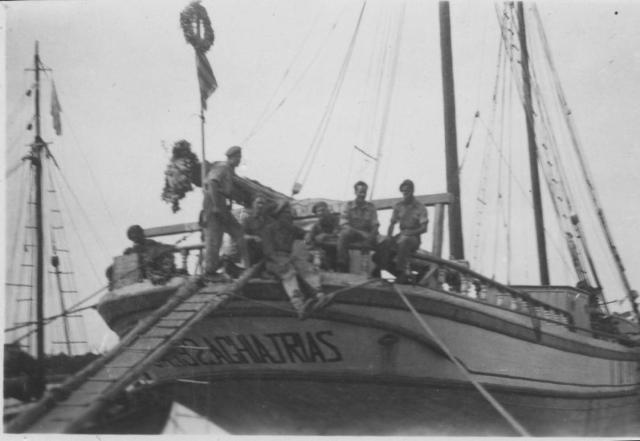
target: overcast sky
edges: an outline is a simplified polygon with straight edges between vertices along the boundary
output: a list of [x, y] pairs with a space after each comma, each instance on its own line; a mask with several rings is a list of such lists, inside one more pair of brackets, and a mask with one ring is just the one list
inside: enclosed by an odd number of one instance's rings
[[[363, 3], [355, 0], [204, 0], [215, 30], [216, 40], [208, 55], [220, 87], [209, 100], [206, 131], [208, 159], [221, 159], [227, 147], [240, 143], [245, 149], [240, 173], [288, 194], [324, 116], [330, 119], [300, 197], [349, 198], [355, 180], [372, 181], [375, 163], [352, 147], [356, 145], [380, 161], [375, 197], [398, 196], [397, 184], [407, 176], [415, 181], [417, 194], [445, 192], [438, 11], [437, 2], [368, 1], [351, 56], [345, 61]], [[21, 210], [26, 166], [17, 166], [34, 134], [24, 129], [33, 115], [32, 98], [24, 95], [32, 83], [34, 42], [38, 40], [42, 62], [53, 70], [43, 75], [42, 132], [65, 177], [60, 203], [80, 297], [96, 291], [105, 284], [104, 270], [127, 245], [125, 229], [135, 223], [148, 227], [196, 220], [200, 204], [199, 192], [188, 195], [177, 215], [160, 199], [164, 172], [173, 142], [185, 138], [200, 155], [199, 101], [193, 50], [183, 38], [178, 15], [188, 1], [108, 1], [73, 1], [3, 2], [6, 58], [6, 148], [7, 248], [7, 265], [21, 261], [20, 235], [14, 232]], [[542, 2], [539, 7], [555, 61], [602, 202], [632, 285], [640, 287], [639, 193], [640, 85], [640, 2]], [[478, 242], [475, 219], [479, 176], [487, 134], [499, 41], [495, 7], [489, 2], [457, 1], [451, 7], [460, 157], [465, 157], [464, 142], [473, 134], [463, 172], [463, 209], [467, 258], [471, 257]], [[506, 253], [484, 259], [474, 267], [513, 283], [537, 283], [531, 216], [526, 203], [513, 206], [512, 219], [518, 219], [520, 230], [510, 230], [514, 247], [510, 275], [505, 275]], [[63, 136], [54, 136], [49, 115], [50, 80], [54, 78], [63, 112]], [[526, 157], [522, 111], [514, 105], [509, 118], [511, 142]], [[561, 258], [551, 269], [553, 284], [575, 283]], [[610, 262], [604, 264], [613, 300], [624, 297]], [[104, 331], [95, 315], [89, 324], [92, 347], [99, 347]], [[602, 242], [591, 242], [594, 255], [603, 256], [608, 252]], [[473, 125], [475, 111], [480, 111], [482, 120]], [[347, 66], [343, 82], [339, 81], [341, 66]], [[528, 192], [528, 175], [519, 177]]]

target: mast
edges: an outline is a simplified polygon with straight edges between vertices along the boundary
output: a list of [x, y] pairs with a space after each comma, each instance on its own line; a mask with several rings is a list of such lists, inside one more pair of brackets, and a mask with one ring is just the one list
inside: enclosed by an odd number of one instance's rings
[[31, 149], [30, 160], [34, 169], [35, 189], [35, 194], [36, 242], [36, 338], [38, 368], [37, 381], [44, 386], [44, 248], [42, 190], [42, 163], [41, 158], [43, 149], [45, 144], [41, 137], [40, 114], [40, 63], [38, 47], [38, 43], [36, 40], [35, 47], [34, 63], [35, 79], [35, 138]]
[[439, 1], [441, 60], [444, 106], [445, 147], [447, 185], [447, 191], [454, 197], [449, 206], [449, 246], [451, 259], [464, 259], [464, 254], [461, 207], [460, 202], [460, 191], [458, 167], [456, 122], [455, 97], [451, 40], [450, 13], [448, 1]]
[[530, 170], [534, 211], [540, 279], [541, 285], [550, 285], [549, 277], [545, 238], [544, 231], [543, 210], [541, 197], [539, 176], [537, 160], [537, 150], [533, 120], [533, 113], [531, 91], [531, 85], [529, 67], [529, 57], [526, 39], [526, 34], [523, 5], [522, 1], [517, 1], [517, 11], [519, 26], [518, 32], [521, 51], [521, 60], [524, 95], [524, 106], [528, 141]]

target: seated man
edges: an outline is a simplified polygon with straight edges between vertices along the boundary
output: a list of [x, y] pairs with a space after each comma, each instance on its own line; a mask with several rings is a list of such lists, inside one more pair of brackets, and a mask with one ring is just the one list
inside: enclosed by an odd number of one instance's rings
[[252, 207], [247, 216], [241, 220], [241, 225], [244, 231], [244, 236], [246, 241], [249, 254], [249, 260], [252, 265], [264, 257], [263, 248], [263, 242], [262, 237], [266, 226], [274, 220], [267, 214], [267, 200], [262, 196], [256, 196], [252, 203]]
[[336, 245], [338, 236], [339, 226], [338, 218], [330, 211], [327, 203], [323, 201], [315, 203], [312, 209], [314, 214], [319, 217], [307, 234], [305, 241], [311, 248], [322, 253], [321, 264], [322, 269], [336, 269]]
[[[398, 277], [397, 282], [406, 283], [410, 277], [409, 256], [419, 248], [421, 241], [420, 235], [427, 231], [428, 219], [428, 214], [425, 206], [414, 198], [414, 183], [407, 179], [402, 182], [399, 188], [404, 198], [394, 206], [388, 230], [388, 237], [380, 248], [381, 259], [387, 269]], [[393, 236], [394, 226], [398, 222], [400, 231], [397, 235]], [[393, 261], [394, 265], [390, 265], [389, 256], [395, 254]]]
[[[265, 226], [262, 237], [267, 271], [277, 276], [282, 282], [284, 288], [301, 320], [316, 299], [318, 307], [322, 306], [329, 298], [321, 291], [320, 273], [308, 260], [303, 248], [294, 249], [294, 243], [296, 239], [303, 239], [305, 231], [293, 224], [293, 217], [289, 203], [281, 200], [274, 213], [276, 220]], [[312, 291], [315, 298], [305, 298], [298, 283], [298, 276], [302, 279]]]
[[368, 188], [368, 185], [362, 181], [357, 181], [354, 187], [356, 197], [354, 201], [349, 201], [345, 206], [341, 214], [340, 221], [341, 230], [338, 236], [337, 249], [337, 259], [338, 271], [345, 272], [349, 271], [348, 258], [348, 252], [349, 246], [355, 244], [368, 247], [375, 248], [379, 224], [377, 216], [377, 210], [373, 204], [365, 200]]
[[165, 244], [146, 238], [142, 227], [138, 225], [132, 225], [127, 231], [127, 237], [133, 242], [133, 246], [126, 249], [123, 254], [138, 254], [141, 269], [143, 277], [150, 279], [153, 284], [161, 284], [165, 283], [177, 273], [173, 253], [175, 249], [172, 245]]

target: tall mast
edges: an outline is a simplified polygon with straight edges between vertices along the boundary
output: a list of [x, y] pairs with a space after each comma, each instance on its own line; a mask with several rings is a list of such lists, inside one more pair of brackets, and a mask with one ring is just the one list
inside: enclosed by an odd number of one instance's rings
[[539, 174], [537, 160], [537, 150], [533, 120], [533, 114], [529, 65], [529, 57], [526, 39], [526, 34], [523, 5], [522, 1], [517, 1], [517, 11], [519, 26], [519, 38], [521, 53], [521, 60], [524, 94], [524, 106], [528, 141], [530, 170], [534, 211], [540, 279], [541, 285], [550, 285], [547, 258], [543, 216], [543, 210], [541, 198]]
[[444, 106], [445, 146], [447, 190], [453, 197], [449, 207], [449, 241], [450, 255], [452, 259], [464, 259], [464, 254], [461, 207], [460, 202], [460, 191], [458, 167], [456, 122], [455, 97], [451, 40], [449, 1], [440, 1], [439, 6], [440, 28], [441, 60]]
[[45, 144], [41, 137], [40, 114], [40, 62], [38, 48], [38, 43], [36, 40], [35, 47], [34, 63], [35, 79], [35, 138], [32, 145], [30, 159], [34, 168], [35, 186], [35, 191], [36, 243], [36, 338], [38, 369], [38, 380], [44, 386], [44, 247], [43, 224], [42, 187], [42, 161], [41, 163], [42, 151], [45, 146]]

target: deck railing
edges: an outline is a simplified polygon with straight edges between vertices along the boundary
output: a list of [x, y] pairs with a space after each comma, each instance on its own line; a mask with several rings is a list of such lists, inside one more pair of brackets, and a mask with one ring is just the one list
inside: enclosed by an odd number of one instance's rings
[[541, 320], [574, 329], [574, 320], [571, 313], [531, 297], [528, 293], [506, 286], [472, 270], [463, 263], [448, 261], [423, 251], [416, 252], [412, 259], [413, 267], [420, 268], [418, 284], [424, 286], [471, 298], [503, 308], [529, 315], [533, 322], [534, 328], [539, 330]]

